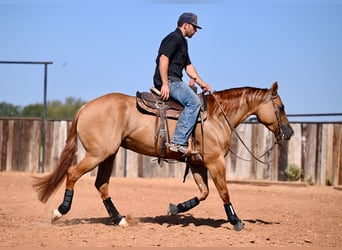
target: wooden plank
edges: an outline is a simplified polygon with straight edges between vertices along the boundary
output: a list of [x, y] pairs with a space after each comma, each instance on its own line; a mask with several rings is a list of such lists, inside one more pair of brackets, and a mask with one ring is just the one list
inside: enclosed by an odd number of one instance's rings
[[[321, 179], [321, 173], [322, 171], [321, 166], [322, 152], [323, 144], [322, 146], [323, 128], [323, 124], [317, 124], [317, 138], [316, 143], [317, 147], [316, 152], [315, 173], [315, 183], [317, 184], [321, 184], [322, 180]], [[324, 179], [323, 182], [324, 184]]]
[[315, 168], [317, 144], [316, 142], [317, 136], [317, 124], [313, 124], [309, 123], [311, 124], [303, 124], [303, 140], [302, 144], [303, 150], [302, 154], [304, 175], [304, 181], [313, 182], [314, 182], [316, 178], [315, 174], [316, 174]]
[[55, 167], [65, 146], [65, 144], [67, 137], [67, 122], [65, 121], [55, 121], [53, 124], [52, 137], [53, 135], [53, 144], [51, 150], [51, 167]]
[[341, 124], [336, 124], [334, 125], [333, 140], [333, 163], [332, 167], [333, 173], [333, 185], [338, 185], [339, 183], [340, 172], [339, 174], [341, 159], [341, 147], [342, 139]]
[[164, 162], [161, 168], [159, 165], [156, 158], [146, 157], [145, 158], [144, 165], [143, 167], [144, 171], [143, 177], [154, 178], [158, 177], [162, 178], [166, 178], [169, 177], [171, 171], [170, 170], [170, 164]]
[[169, 160], [161, 162], [161, 167], [158, 163], [158, 158], [146, 156], [144, 156], [143, 163], [143, 175], [139, 177], [158, 178], [158, 177], [163, 178], [179, 178], [183, 177], [184, 172], [185, 168], [185, 163], [180, 162], [173, 160]]
[[5, 171], [7, 166], [7, 154], [9, 135], [8, 120], [0, 120], [0, 171]]
[[236, 179], [235, 173], [236, 175], [237, 162], [238, 158], [237, 158], [236, 154], [238, 150], [238, 144], [241, 142], [239, 142], [237, 137], [235, 136], [231, 136], [230, 147], [230, 151], [226, 157], [226, 177], [228, 180], [231, 179]]
[[[273, 177], [270, 179], [275, 181], [278, 180], [278, 167], [279, 149], [279, 145], [277, 145], [276, 149], [272, 151], [270, 156], [272, 160], [270, 171], [271, 171], [271, 176]], [[272, 143], [276, 142], [275, 141], [275, 139], [273, 136], [272, 138]]]
[[48, 173], [52, 171], [54, 167], [53, 162], [53, 156], [52, 151], [54, 139], [53, 138], [53, 132], [54, 122], [52, 121], [48, 121], [46, 122], [45, 131], [45, 155], [44, 172], [46, 172]]
[[30, 137], [29, 133], [26, 131], [30, 131], [31, 129], [32, 124], [29, 123], [29, 121], [21, 120], [15, 120], [13, 126], [13, 142], [12, 140], [13, 146], [12, 151], [11, 166], [12, 170], [17, 171], [25, 171], [27, 170], [27, 166], [31, 164], [28, 160], [29, 156]]
[[46, 171], [51, 171], [56, 167], [56, 163], [59, 159], [60, 154], [56, 156], [55, 153], [57, 145], [56, 142], [58, 135], [56, 132], [56, 128], [60, 127], [58, 121], [49, 121], [47, 126], [46, 127], [46, 138], [45, 142], [46, 152], [48, 147], [49, 154], [46, 154], [46, 160], [44, 166]]
[[326, 170], [326, 179], [329, 179], [332, 183], [333, 179], [333, 150], [334, 142], [333, 138], [334, 130], [334, 125], [332, 124], [328, 124], [327, 127], [326, 146], [326, 156], [325, 160]]
[[127, 150], [127, 159], [126, 172], [126, 176], [129, 177], [137, 177], [137, 170], [140, 163], [141, 165], [142, 156], [130, 150]]
[[293, 137], [289, 140], [288, 147], [288, 164], [294, 164], [301, 168], [302, 170], [302, 130], [301, 126], [302, 127], [301, 123], [292, 123], [291, 125], [294, 131], [294, 133]]
[[[253, 155], [257, 157], [258, 156], [260, 147], [263, 147], [263, 145], [262, 141], [257, 140], [259, 139], [258, 128], [257, 123], [253, 123], [255, 124], [250, 124], [251, 126], [251, 141], [255, 143], [251, 143], [250, 149]], [[250, 169], [249, 178], [254, 179], [258, 178], [257, 177], [257, 162], [256, 160], [251, 158], [250, 165]], [[252, 157], [252, 155], [249, 156]]]
[[[235, 177], [237, 179], [248, 179], [250, 175], [251, 169], [251, 162], [247, 160], [251, 159], [250, 153], [249, 153], [240, 141], [239, 140], [237, 150], [235, 153], [238, 158], [236, 162], [236, 166]], [[251, 124], [243, 124], [246, 126], [244, 126], [239, 125], [236, 129], [241, 138], [249, 149], [251, 148], [252, 127]]]
[[124, 148], [119, 148], [119, 149], [116, 155], [114, 163], [113, 171], [112, 176], [123, 177], [124, 177], [125, 170], [126, 166], [127, 157], [127, 153]]
[[[255, 128], [253, 131], [254, 135], [252, 141], [252, 146], [254, 155], [262, 161], [266, 162], [268, 163], [261, 163], [253, 159], [253, 163], [256, 167], [256, 174], [255, 179], [260, 180], [272, 180], [272, 175], [273, 177], [272, 170], [273, 172], [272, 164], [274, 164], [272, 155], [272, 151], [268, 150], [273, 147], [273, 151], [277, 148], [272, 146], [274, 145], [274, 136], [272, 132], [271, 132], [265, 127], [261, 124], [255, 124]], [[260, 158], [261, 155], [265, 155], [264, 156]]]
[[[169, 175], [169, 177], [182, 179], [184, 175], [186, 166], [186, 164], [182, 162], [172, 161], [170, 161], [169, 165], [172, 170], [172, 175]], [[190, 173], [187, 178], [191, 178], [191, 170]]]
[[14, 122], [13, 120], [9, 120], [8, 123], [8, 137], [7, 150], [6, 165], [6, 169], [7, 171], [11, 171], [15, 169], [12, 169], [12, 159], [13, 141], [13, 132]]
[[26, 148], [27, 138], [23, 138], [25, 135], [23, 129], [23, 127], [22, 120], [15, 120], [17, 121], [13, 121], [13, 134], [12, 141], [13, 145], [12, 150], [11, 165], [11, 169], [14, 171], [25, 171], [25, 169], [23, 165], [24, 162], [23, 159], [27, 160], [26, 159], [26, 155], [27, 153], [25, 149]]
[[15, 118], [11, 119], [2, 119], [2, 125], [0, 139], [1, 157], [0, 161], [1, 165], [1, 170], [22, 171], [36, 172], [38, 168], [39, 164], [39, 153], [40, 131], [40, 119], [32, 119]]
[[319, 173], [317, 177], [318, 181], [318, 184], [325, 184], [327, 179], [326, 174], [327, 160], [326, 162], [327, 156], [327, 144], [328, 128], [328, 124], [322, 124], [321, 135], [320, 148], [321, 152], [320, 152], [319, 169]]
[[271, 147], [273, 147], [273, 150], [266, 154], [263, 160], [270, 163], [268, 163], [265, 167], [268, 169], [265, 169], [265, 174], [263, 175], [266, 179], [266, 170], [267, 172], [267, 179], [270, 180], [276, 180], [275, 176], [277, 175], [277, 172], [274, 170], [278, 168], [276, 159], [278, 155], [278, 145], [275, 145], [275, 141], [276, 141], [274, 134], [270, 132], [267, 128], [264, 128], [265, 131], [267, 131], [266, 138], [266, 143], [267, 147], [266, 150], [270, 150]]
[[[14, 121], [13, 122], [12, 146], [12, 151], [11, 158], [9, 158], [9, 159], [11, 163], [11, 170], [14, 171], [23, 171], [25, 170], [20, 163], [24, 157], [25, 152], [24, 151], [22, 147], [23, 143], [19, 143], [20, 138], [22, 133], [22, 128], [19, 120], [16, 120]], [[21, 154], [17, 154], [22, 151], [22, 153]]]
[[29, 135], [30, 140], [29, 138], [28, 148], [29, 152], [28, 157], [28, 161], [30, 164], [26, 167], [28, 167], [28, 171], [32, 173], [36, 173], [39, 172], [40, 145], [41, 133], [40, 134], [41, 122], [38, 120], [35, 120], [31, 121], [32, 125], [27, 132]]
[[282, 140], [283, 141], [279, 142], [280, 145], [278, 159], [278, 176], [277, 180], [280, 181], [286, 181], [287, 178], [286, 175], [285, 171], [288, 165], [288, 160], [287, 155], [288, 157], [288, 141]]
[[342, 185], [342, 124], [337, 124], [339, 125], [335, 125], [339, 128], [339, 139], [337, 146], [339, 147], [338, 156], [337, 154], [337, 159], [339, 159], [339, 163], [338, 161], [339, 166], [338, 169], [339, 173], [338, 182], [337, 180], [338, 184], [338, 185]]

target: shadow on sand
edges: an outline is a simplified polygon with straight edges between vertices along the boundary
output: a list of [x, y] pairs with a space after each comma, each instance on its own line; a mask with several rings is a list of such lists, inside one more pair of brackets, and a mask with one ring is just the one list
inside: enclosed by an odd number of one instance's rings
[[[211, 227], [216, 228], [222, 227], [231, 228], [229, 222], [223, 219], [201, 218], [197, 218], [190, 214], [185, 214], [183, 215], [177, 215], [173, 216], [163, 215], [152, 217], [148, 217], [132, 218], [131, 216], [127, 216], [126, 219], [130, 225], [135, 225], [139, 223], [150, 223], [162, 225], [167, 225], [168, 228], [174, 225], [178, 225], [184, 227], [191, 225], [200, 226], [207, 226]], [[66, 220], [59, 221], [55, 223], [56, 225], [63, 226], [83, 224], [94, 224], [115, 225], [109, 217], [100, 217], [98, 218], [77, 218]], [[253, 224], [267, 225], [280, 224], [280, 222], [273, 222], [267, 221], [260, 219], [246, 219], [242, 221], [246, 223]], [[223, 226], [223, 225], [227, 223], [227, 226]]]

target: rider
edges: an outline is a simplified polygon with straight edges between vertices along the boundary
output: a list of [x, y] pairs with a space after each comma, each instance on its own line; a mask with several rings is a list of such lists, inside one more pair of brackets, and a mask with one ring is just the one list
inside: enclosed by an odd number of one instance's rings
[[[184, 110], [179, 117], [174, 134], [169, 145], [171, 151], [187, 153], [187, 145], [188, 139], [195, 125], [197, 119], [201, 104], [200, 100], [196, 93], [191, 89], [190, 85], [194, 85], [195, 82], [201, 87], [204, 92], [211, 91], [211, 86], [202, 81], [195, 68], [192, 64], [188, 52], [188, 47], [186, 37], [190, 38], [196, 33], [197, 29], [203, 29], [197, 25], [197, 16], [192, 13], [184, 13], [179, 17], [176, 30], [167, 35], [161, 42], [156, 60], [156, 66], [154, 76], [154, 86], [160, 90], [161, 98], [166, 101], [170, 97], [178, 101], [184, 106]], [[189, 85], [182, 80], [183, 73], [182, 75], [183, 68], [191, 80]], [[197, 151], [192, 150], [190, 154], [197, 154]]]

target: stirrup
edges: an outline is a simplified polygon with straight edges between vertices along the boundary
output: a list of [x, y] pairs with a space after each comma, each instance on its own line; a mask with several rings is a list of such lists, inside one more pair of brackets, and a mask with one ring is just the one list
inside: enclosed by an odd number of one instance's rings
[[189, 155], [195, 155], [199, 153], [197, 150], [192, 150], [190, 146], [184, 146], [172, 143], [171, 144], [167, 143], [166, 142], [166, 146], [169, 147], [170, 151], [184, 153], [182, 154]]

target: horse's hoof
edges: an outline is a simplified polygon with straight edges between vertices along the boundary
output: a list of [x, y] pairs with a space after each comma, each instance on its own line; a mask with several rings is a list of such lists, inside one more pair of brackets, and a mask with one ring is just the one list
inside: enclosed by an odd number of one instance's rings
[[125, 228], [128, 227], [128, 223], [125, 218], [126, 217], [122, 217], [122, 218], [119, 223], [118, 225], [121, 227]]
[[172, 216], [177, 214], [178, 213], [178, 209], [177, 206], [171, 203], [170, 202], [169, 207], [167, 213], [168, 216], [172, 215]]
[[233, 227], [235, 231], [242, 231], [240, 230], [244, 229], [244, 224], [242, 220], [238, 220], [237, 222]]
[[51, 223], [54, 223], [55, 222], [63, 216], [59, 211], [58, 209], [54, 209], [52, 212]]

